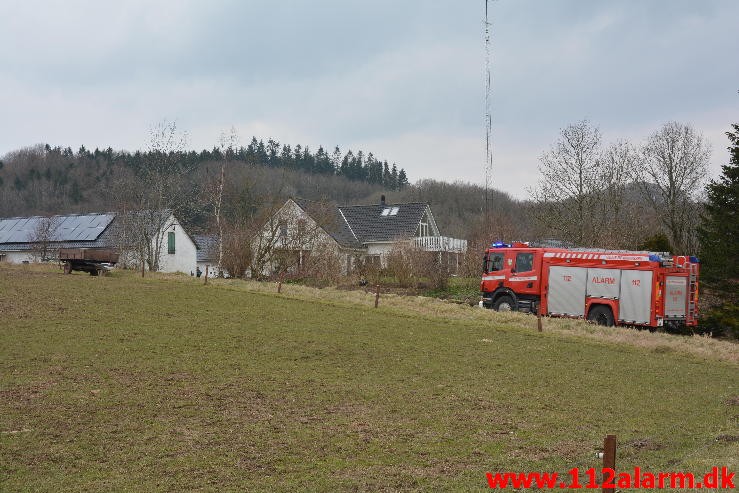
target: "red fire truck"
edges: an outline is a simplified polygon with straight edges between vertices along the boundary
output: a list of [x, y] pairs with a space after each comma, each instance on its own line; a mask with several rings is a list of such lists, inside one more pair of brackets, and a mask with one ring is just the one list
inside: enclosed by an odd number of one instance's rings
[[698, 317], [698, 286], [699, 260], [691, 256], [673, 256], [665, 253], [530, 247], [528, 243], [493, 243], [485, 253], [481, 287], [483, 307], [500, 311], [515, 310], [553, 316], [580, 317], [605, 326], [630, 325], [654, 328], [673, 325], [696, 326]]

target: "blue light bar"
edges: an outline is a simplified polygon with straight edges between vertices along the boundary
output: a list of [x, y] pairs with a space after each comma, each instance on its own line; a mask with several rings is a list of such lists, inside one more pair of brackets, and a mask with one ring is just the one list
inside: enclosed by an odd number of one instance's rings
[[510, 248], [511, 246], [512, 245], [501, 242], [494, 242], [491, 244], [491, 248]]
[[649, 256], [649, 260], [652, 261], [657, 262], [661, 262], [662, 260], [661, 256], [657, 254], [650, 254]]
[[690, 256], [689, 258], [691, 263], [696, 263], [696, 264], [700, 263], [700, 262], [699, 258], [694, 256]]

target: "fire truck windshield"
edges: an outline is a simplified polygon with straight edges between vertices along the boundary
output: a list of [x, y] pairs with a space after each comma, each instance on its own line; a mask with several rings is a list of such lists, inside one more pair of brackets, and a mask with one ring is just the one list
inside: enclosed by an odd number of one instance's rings
[[503, 269], [503, 261], [504, 257], [502, 253], [492, 253], [494, 254], [489, 254], [485, 257], [485, 261], [483, 267], [485, 273], [498, 271]]

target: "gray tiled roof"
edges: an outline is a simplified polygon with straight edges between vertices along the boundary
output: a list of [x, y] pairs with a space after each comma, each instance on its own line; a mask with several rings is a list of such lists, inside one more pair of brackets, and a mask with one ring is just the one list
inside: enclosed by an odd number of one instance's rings
[[[358, 240], [363, 244], [373, 242], [386, 242], [410, 238], [415, 236], [418, 226], [428, 206], [424, 203], [403, 203], [401, 204], [389, 204], [383, 205], [379, 204], [367, 205], [339, 206], [339, 208], [347, 223]], [[393, 215], [389, 214], [383, 215], [384, 210], [397, 208], [397, 213]]]
[[[407, 239], [415, 236], [419, 224], [428, 207], [426, 203], [404, 203], [400, 204], [381, 204], [338, 206], [331, 210], [335, 217], [330, 225], [325, 227], [328, 233], [342, 246], [347, 248], [358, 249], [364, 248], [366, 243], [377, 242], [389, 242], [401, 239]], [[318, 203], [304, 199], [294, 198], [293, 200], [312, 217], [311, 210]], [[383, 214], [383, 210], [397, 208], [396, 214]]]
[[[330, 236], [332, 236], [340, 246], [352, 249], [361, 249], [363, 246], [354, 235], [337, 207], [329, 207], [329, 213], [330, 215], [322, 226]], [[302, 209], [312, 217], [314, 208], [322, 206], [317, 202], [311, 201], [306, 199], [294, 198], [293, 201]]]
[[195, 235], [193, 236], [197, 249], [197, 262], [205, 262], [215, 260], [217, 256], [216, 251], [218, 243], [216, 235]]

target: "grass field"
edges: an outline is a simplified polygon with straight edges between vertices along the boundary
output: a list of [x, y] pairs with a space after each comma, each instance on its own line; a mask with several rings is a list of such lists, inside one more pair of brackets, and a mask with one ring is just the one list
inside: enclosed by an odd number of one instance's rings
[[483, 491], [487, 470], [566, 470], [600, 465], [594, 454], [608, 432], [619, 436], [618, 465], [623, 471], [636, 465], [649, 470], [688, 470], [702, 473], [717, 464], [737, 469], [739, 451], [739, 368], [736, 345], [726, 342], [587, 326], [579, 322], [546, 320], [544, 333], [536, 333], [534, 319], [520, 314], [501, 315], [466, 306], [419, 298], [384, 297], [375, 311], [372, 295], [286, 286], [279, 296], [274, 285], [218, 280], [208, 284], [183, 276], [153, 276], [142, 279], [124, 271], [106, 277], [64, 276], [55, 269], [0, 267], [0, 491]]

